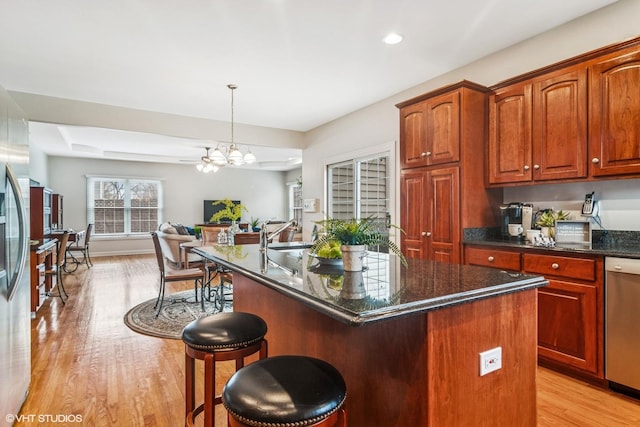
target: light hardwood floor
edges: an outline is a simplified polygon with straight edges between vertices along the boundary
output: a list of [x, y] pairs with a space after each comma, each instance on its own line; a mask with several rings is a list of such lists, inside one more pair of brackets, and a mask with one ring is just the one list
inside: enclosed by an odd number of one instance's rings
[[[117, 426], [176, 427], [184, 425], [184, 357], [182, 341], [144, 336], [131, 331], [123, 324], [123, 317], [130, 308], [157, 295], [158, 272], [154, 257], [150, 256], [94, 258], [94, 267], [88, 270], [82, 265], [75, 273], [65, 275], [66, 289], [71, 295], [66, 305], [62, 305], [58, 298], [49, 298], [32, 321], [32, 379], [30, 392], [21, 413], [35, 420], [31, 422], [18, 422], [15, 426]], [[640, 426], [640, 402], [616, 393], [594, 387], [546, 369], [538, 368], [538, 426], [614, 427], [627, 426]], [[37, 423], [39, 415], [64, 416], [78, 415], [82, 423]], [[232, 362], [226, 362], [219, 367], [219, 389], [234, 368]], [[193, 288], [191, 282], [170, 284], [166, 292]], [[224, 409], [218, 408], [217, 426], [225, 426]], [[199, 400], [203, 384], [199, 382], [197, 386]]]

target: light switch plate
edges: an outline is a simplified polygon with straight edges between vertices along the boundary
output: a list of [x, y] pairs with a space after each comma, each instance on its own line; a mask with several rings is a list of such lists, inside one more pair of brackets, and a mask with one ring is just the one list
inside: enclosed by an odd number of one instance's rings
[[318, 199], [304, 199], [303, 202], [303, 211], [306, 212], [317, 212], [318, 210]]

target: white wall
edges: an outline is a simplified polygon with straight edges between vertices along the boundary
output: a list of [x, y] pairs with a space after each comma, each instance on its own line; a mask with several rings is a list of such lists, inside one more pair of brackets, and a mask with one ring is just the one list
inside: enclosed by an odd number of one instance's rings
[[30, 146], [29, 155], [29, 159], [30, 179], [34, 180], [40, 183], [41, 187], [42, 186], [48, 187], [48, 159], [47, 155], [36, 149]]
[[[640, 14], [640, 0], [622, 0], [610, 6], [477, 61], [466, 66], [426, 82], [308, 132], [305, 137], [307, 148], [303, 153], [304, 198], [323, 198], [324, 165], [327, 159], [344, 152], [355, 151], [369, 146], [399, 140], [399, 115], [395, 104], [426, 92], [466, 79], [488, 86], [518, 75], [603, 46], [639, 36], [638, 18]], [[633, 184], [619, 180], [604, 185], [603, 194], [616, 192], [615, 200], [632, 200], [628, 210], [621, 212], [610, 205], [603, 204], [604, 211], [610, 208], [606, 220], [610, 229], [639, 230], [638, 220], [632, 221], [633, 217], [640, 217], [639, 195]], [[585, 186], [581, 184], [568, 184], [568, 189], [561, 191], [569, 202], [581, 199], [585, 193]], [[527, 201], [545, 200], [556, 190], [527, 187]], [[310, 223], [322, 214], [304, 215], [305, 230], [311, 230]], [[522, 200], [522, 196], [511, 193], [519, 190], [509, 190], [507, 199]]]
[[[86, 228], [86, 174], [93, 175], [138, 177], [161, 179], [164, 183], [164, 220], [189, 225], [203, 222], [203, 199], [225, 199], [241, 200], [248, 210], [243, 218], [258, 217], [265, 219], [286, 219], [287, 211], [286, 172], [278, 172], [228, 168], [224, 168], [214, 174], [202, 174], [192, 165], [181, 165], [68, 158], [64, 157], [50, 157], [48, 163], [49, 175], [48, 186], [56, 192], [64, 195], [64, 226], [80, 230]], [[152, 252], [152, 246], [149, 236], [111, 239], [93, 237], [91, 253], [97, 255], [126, 254]]]

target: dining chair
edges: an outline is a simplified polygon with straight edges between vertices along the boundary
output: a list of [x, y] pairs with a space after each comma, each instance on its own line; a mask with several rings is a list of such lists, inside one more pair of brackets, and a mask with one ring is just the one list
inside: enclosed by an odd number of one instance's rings
[[[202, 287], [205, 283], [205, 271], [199, 268], [179, 269], [179, 270], [167, 268], [164, 259], [160, 245], [158, 236], [156, 232], [151, 232], [155, 252], [160, 273], [160, 283], [158, 297], [153, 308], [157, 308], [156, 317], [160, 314], [163, 305], [165, 292], [166, 282], [172, 282], [194, 280], [195, 301], [198, 302], [198, 283]], [[204, 299], [201, 297], [201, 307], [204, 312]]]
[[50, 292], [49, 291], [48, 296], [58, 296], [64, 305], [65, 303], [65, 296], [68, 300], [68, 295], [64, 287], [62, 275], [66, 254], [65, 252], [69, 237], [69, 232], [65, 230], [59, 242], [55, 264], [52, 265], [50, 269], [45, 269], [45, 277], [56, 276], [57, 295]]
[[82, 261], [79, 261], [79, 264], [85, 263], [89, 269], [93, 265], [90, 258], [89, 249], [89, 244], [93, 227], [92, 223], [88, 224], [88, 225], [83, 239], [80, 239], [68, 246], [67, 251], [70, 252], [71, 256], [75, 258], [74, 253], [82, 253], [83, 257]]
[[292, 242], [294, 238], [296, 230], [296, 228], [294, 227], [289, 227], [282, 231], [279, 235], [279, 242]]

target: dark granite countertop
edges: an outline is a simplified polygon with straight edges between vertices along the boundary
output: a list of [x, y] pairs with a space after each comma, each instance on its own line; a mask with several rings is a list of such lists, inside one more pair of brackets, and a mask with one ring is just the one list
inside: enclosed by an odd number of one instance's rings
[[322, 265], [304, 249], [285, 246], [284, 250], [269, 249], [266, 254], [259, 251], [257, 245], [240, 245], [236, 246], [207, 246], [194, 248], [193, 252], [299, 301], [335, 319], [354, 326], [416, 313], [443, 308], [453, 305], [543, 286], [547, 284], [543, 277], [501, 271], [496, 269], [412, 259], [408, 259], [409, 267], [403, 267], [396, 256], [374, 252], [368, 252], [365, 271], [356, 273], [344, 272], [340, 266]]
[[556, 246], [547, 248], [548, 247], [535, 246], [525, 241], [512, 240], [499, 238], [493, 233], [483, 233], [481, 229], [477, 229], [470, 232], [465, 230], [464, 244], [505, 247], [539, 250], [541, 251], [599, 255], [632, 258], [636, 258], [640, 259], [640, 232], [626, 231], [612, 231], [604, 232], [597, 230], [592, 233], [592, 244], [578, 244], [556, 243]]

